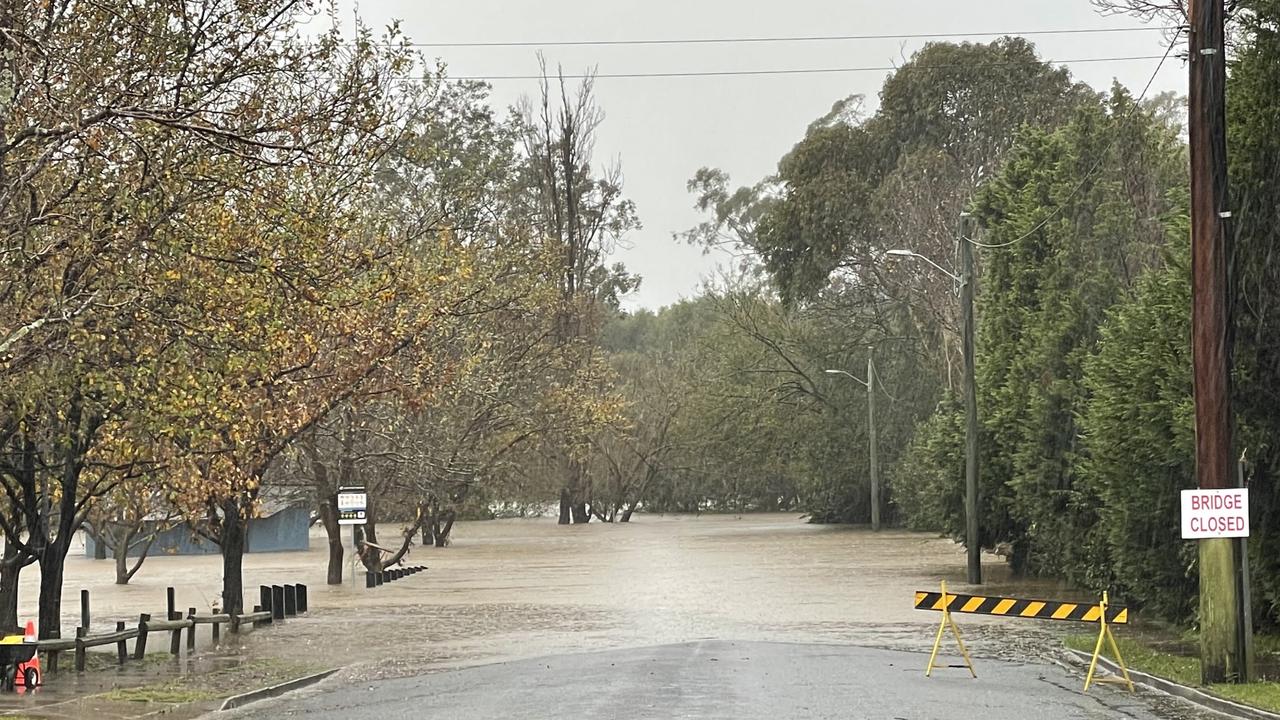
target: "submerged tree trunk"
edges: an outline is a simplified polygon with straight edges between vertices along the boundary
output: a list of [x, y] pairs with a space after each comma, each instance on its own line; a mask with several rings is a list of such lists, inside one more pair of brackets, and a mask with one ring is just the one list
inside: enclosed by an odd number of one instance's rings
[[[117, 541], [112, 550], [115, 563], [115, 584], [120, 585], [127, 585], [130, 578], [127, 559], [129, 541], [131, 536], [127, 533], [124, 538], [124, 542]], [[97, 544], [103, 546], [102, 540], [99, 540]]]
[[129, 551], [134, 548], [137, 537], [137, 531], [133, 529], [121, 530], [123, 536], [118, 538], [118, 543], [113, 549], [116, 565], [116, 578], [115, 583], [119, 585], [127, 585], [136, 574], [147, 557], [151, 548], [160, 533], [158, 529], [153, 528], [141, 545], [141, 550], [131, 568], [128, 562]]
[[425, 526], [429, 519], [428, 515], [420, 504], [414, 523], [403, 530], [401, 544], [399, 548], [389, 557], [383, 561], [384, 566], [393, 566], [400, 563], [408, 553], [414, 538]]
[[563, 525], [568, 525], [571, 521], [571, 495], [569, 487], [561, 488], [560, 499], [558, 524]]
[[356, 526], [356, 546], [359, 550], [358, 557], [367, 570], [380, 573], [384, 568], [381, 551], [365, 543], [379, 544], [377, 537], [376, 525], [375, 502], [368, 498], [366, 508], [366, 524], [362, 526]]
[[236, 499], [230, 499], [222, 503], [223, 514], [221, 520], [218, 539], [223, 561], [223, 578], [222, 603], [223, 613], [236, 614], [243, 612], [244, 606], [243, 578], [242, 574], [243, 560], [247, 542], [247, 524], [241, 514], [240, 502]]
[[59, 547], [62, 543], [61, 541], [47, 544], [40, 561], [41, 573], [38, 606], [38, 617], [39, 639], [52, 639], [61, 637], [61, 602], [63, 587], [64, 564], [65, 552]]
[[630, 522], [632, 515], [636, 509], [638, 503], [633, 501], [624, 510], [619, 521], [622, 523], [626, 523]]
[[336, 493], [324, 499], [320, 505], [319, 514], [326, 533], [328, 545], [327, 585], [341, 585], [343, 581], [343, 571], [344, 549], [341, 533], [342, 527], [338, 522]]
[[450, 541], [449, 539], [457, 514], [455, 510], [450, 510], [445, 514], [447, 518], [443, 527], [436, 530], [435, 535], [435, 546], [441, 548], [446, 547]]

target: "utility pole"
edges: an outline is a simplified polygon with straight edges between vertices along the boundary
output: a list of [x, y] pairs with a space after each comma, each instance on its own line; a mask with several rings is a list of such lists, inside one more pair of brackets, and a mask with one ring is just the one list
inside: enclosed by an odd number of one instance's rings
[[[1226, 150], [1224, 12], [1224, 0], [1191, 0], [1189, 10], [1189, 137], [1191, 185], [1192, 305], [1192, 348], [1195, 410], [1196, 474], [1200, 489], [1230, 488], [1235, 484], [1233, 474], [1231, 387], [1230, 378], [1233, 329], [1231, 310], [1229, 223]], [[1244, 674], [1239, 618], [1236, 548], [1230, 538], [1199, 539], [1200, 640], [1202, 681], [1207, 684], [1241, 680]]]
[[972, 249], [967, 231], [968, 217], [962, 215], [960, 236], [961, 256], [961, 299], [963, 319], [964, 399], [966, 421], [965, 502], [966, 526], [967, 576], [969, 584], [981, 584], [981, 553], [978, 514], [978, 429], [976, 399], [974, 325], [974, 275]]
[[868, 346], [867, 373], [868, 409], [868, 422], [870, 446], [870, 481], [871, 503], [871, 522], [873, 531], [880, 531], [880, 487], [878, 469], [877, 444], [877, 434], [875, 418], [875, 372], [873, 356], [875, 346]]

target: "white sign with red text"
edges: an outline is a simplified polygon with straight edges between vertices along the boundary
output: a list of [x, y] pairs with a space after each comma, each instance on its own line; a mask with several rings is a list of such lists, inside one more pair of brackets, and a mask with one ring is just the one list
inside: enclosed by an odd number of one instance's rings
[[1182, 539], [1249, 537], [1248, 491], [1245, 487], [1225, 489], [1193, 489], [1181, 491], [1181, 517]]

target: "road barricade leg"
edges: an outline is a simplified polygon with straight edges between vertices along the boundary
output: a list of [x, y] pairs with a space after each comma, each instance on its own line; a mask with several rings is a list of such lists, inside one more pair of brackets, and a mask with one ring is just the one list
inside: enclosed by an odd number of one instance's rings
[[1096, 682], [1112, 682], [1126, 685], [1130, 693], [1134, 693], [1134, 686], [1122, 657], [1115, 638], [1107, 621], [1107, 610], [1109, 603], [1108, 593], [1104, 591], [1100, 607], [1099, 620], [1099, 633], [1084, 685], [1084, 692], [1087, 692], [1094, 679], [1097, 664], [1103, 648], [1104, 638], [1108, 643], [1122, 674], [1123, 678], [1099, 678]]
[[[926, 677], [930, 677], [933, 669], [941, 667], [964, 667], [968, 669], [972, 677], [976, 679], [976, 673], [962, 639], [961, 634], [950, 612], [950, 603], [952, 599], [948, 594], [945, 581], [941, 582], [941, 606], [942, 618], [937, 632], [926, 672]], [[952, 631], [964, 661], [964, 665], [940, 665], [936, 663], [937, 657], [944, 634], [948, 627]]]

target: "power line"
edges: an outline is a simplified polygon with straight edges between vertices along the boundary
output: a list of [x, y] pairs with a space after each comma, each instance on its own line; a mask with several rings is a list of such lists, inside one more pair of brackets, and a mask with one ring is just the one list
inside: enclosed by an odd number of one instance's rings
[[[1105, 158], [1105, 154], [1114, 140], [1114, 135], [1106, 141], [1098, 159], [1063, 202], [1059, 203], [1051, 213], [1029, 230], [1021, 235], [1007, 242], [991, 244], [982, 243], [963, 237], [960, 242], [968, 242], [977, 247], [991, 249], [1004, 248], [1020, 242], [1028, 238], [1043, 228], [1052, 220], [1062, 213], [1067, 204], [1075, 198], [1087, 183], [1101, 167]], [[1140, 94], [1135, 100], [1132, 107], [1136, 111], [1145, 97], [1182, 34], [1180, 30], [1170, 41], [1165, 51]]]
[[[1156, 60], [1162, 57], [1153, 55], [1127, 56], [1054, 60], [1053, 59], [971, 64], [956, 63], [927, 65], [881, 66], [744, 70], [706, 71], [639, 72], [631, 73], [585, 73], [558, 75], [548, 75], [547, 79], [617, 79], [715, 77], [789, 75], [900, 71], [904, 69], [917, 70], [932, 70], [990, 68], [1043, 64], [1076, 64]], [[450, 76], [444, 79], [463, 81], [531, 80], [542, 80], [544, 75], [470, 75], [466, 76]], [[414, 82], [437, 79], [433, 78], [404, 78], [401, 82]]]
[[765, 43], [825, 42], [900, 39], [958, 38], [973, 37], [1060, 35], [1163, 31], [1178, 29], [1173, 26], [1131, 26], [1114, 28], [1080, 28], [995, 32], [906, 33], [884, 34], [789, 36], [654, 39], [533, 41], [465, 41], [417, 42], [403, 43], [404, 47], [443, 48], [550, 47], [597, 46], [687, 45]]

